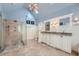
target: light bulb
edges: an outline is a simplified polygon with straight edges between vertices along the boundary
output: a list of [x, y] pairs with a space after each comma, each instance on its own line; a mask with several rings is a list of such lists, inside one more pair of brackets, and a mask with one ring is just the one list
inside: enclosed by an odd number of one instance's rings
[[77, 21], [79, 19], [77, 17], [73, 20]]
[[39, 13], [38, 10], [34, 10], [37, 15]]

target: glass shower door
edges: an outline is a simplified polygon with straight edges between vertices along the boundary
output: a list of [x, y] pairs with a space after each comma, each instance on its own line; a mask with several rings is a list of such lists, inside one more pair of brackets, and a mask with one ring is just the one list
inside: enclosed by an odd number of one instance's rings
[[3, 50], [4, 46], [3, 39], [4, 38], [3, 35], [3, 21], [1, 17], [0, 20], [0, 51]]

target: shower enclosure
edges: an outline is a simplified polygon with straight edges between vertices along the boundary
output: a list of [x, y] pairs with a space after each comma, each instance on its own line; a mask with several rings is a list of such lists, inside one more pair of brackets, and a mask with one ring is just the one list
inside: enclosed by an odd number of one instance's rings
[[0, 15], [0, 50], [1, 52], [4, 48], [4, 40], [3, 42], [4, 39], [4, 35], [3, 37], [4, 33], [4, 26], [2, 17]]

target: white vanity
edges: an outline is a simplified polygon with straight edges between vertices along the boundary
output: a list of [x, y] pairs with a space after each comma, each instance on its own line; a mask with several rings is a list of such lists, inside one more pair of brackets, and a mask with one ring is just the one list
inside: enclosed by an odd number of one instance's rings
[[56, 32], [46, 31], [42, 31], [41, 33], [42, 37], [41, 42], [44, 42], [51, 46], [55, 47], [56, 48], [60, 49], [69, 53], [71, 53], [71, 41], [72, 33], [68, 33], [60, 32]]
[[[37, 41], [42, 42], [43, 42], [53, 47], [57, 48], [66, 52], [71, 53], [72, 47], [72, 41], [71, 41], [73, 37], [72, 28], [72, 18], [73, 14], [69, 14], [67, 15], [63, 15], [65, 16], [57, 17], [49, 20], [43, 21], [45, 22], [40, 22], [38, 26], [39, 30], [39, 40]], [[47, 29], [46, 27], [47, 25]], [[46, 25], [46, 23], [47, 23], [47, 24]]]

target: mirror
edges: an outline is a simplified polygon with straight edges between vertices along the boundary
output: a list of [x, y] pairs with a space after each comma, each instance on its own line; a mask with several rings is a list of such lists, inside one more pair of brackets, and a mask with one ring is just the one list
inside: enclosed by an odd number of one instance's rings
[[68, 18], [64, 18], [60, 19], [59, 24], [61, 26], [68, 25], [70, 22], [70, 17], [66, 17]]
[[50, 30], [50, 22], [46, 22], [45, 25], [45, 30], [48, 31]]

